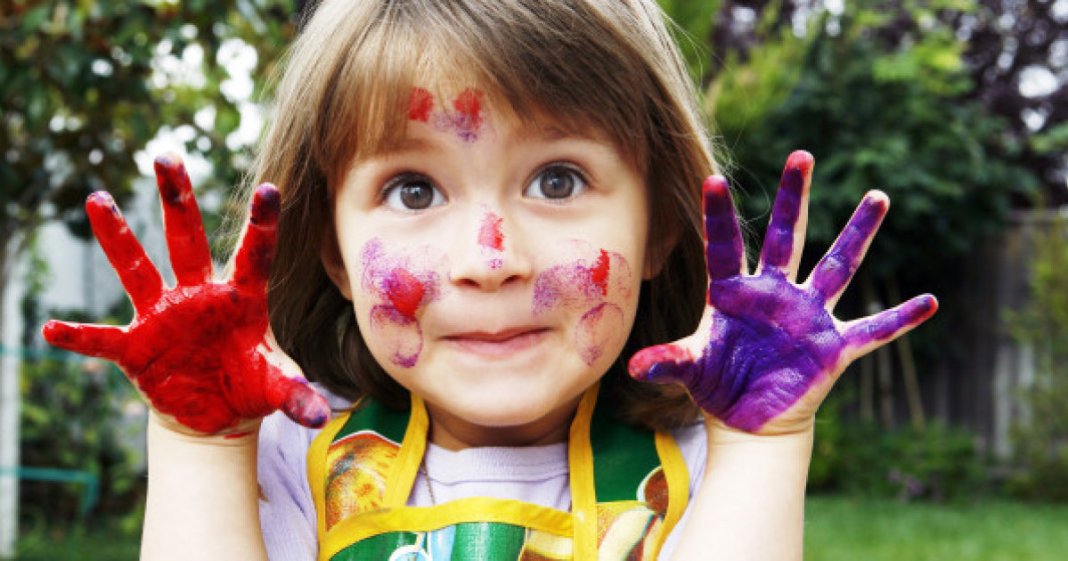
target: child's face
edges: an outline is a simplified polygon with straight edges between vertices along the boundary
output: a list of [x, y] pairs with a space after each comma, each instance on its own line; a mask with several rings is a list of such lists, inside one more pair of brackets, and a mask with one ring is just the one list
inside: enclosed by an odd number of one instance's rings
[[426, 400], [432, 419], [431, 441], [454, 448], [475, 445], [517, 445], [563, 440], [578, 398], [618, 357], [634, 320], [640, 282], [646, 267], [648, 201], [643, 179], [615, 146], [592, 131], [577, 133], [519, 124], [510, 114], [489, 106], [480, 91], [468, 88], [449, 100], [437, 99], [417, 87], [412, 93], [406, 141], [399, 149], [353, 162], [336, 193], [334, 215], [341, 262], [326, 256], [327, 269], [341, 290], [353, 303], [361, 333], [376, 360], [401, 384]]

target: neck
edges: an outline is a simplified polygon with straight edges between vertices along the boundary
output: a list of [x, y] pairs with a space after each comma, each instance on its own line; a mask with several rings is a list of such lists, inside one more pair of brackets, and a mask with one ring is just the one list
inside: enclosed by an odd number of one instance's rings
[[532, 422], [514, 426], [486, 426], [473, 424], [427, 402], [426, 406], [430, 420], [429, 442], [446, 449], [455, 451], [475, 447], [522, 447], [547, 445], [567, 441], [571, 422], [577, 408], [579, 397], [550, 412], [551, 413]]

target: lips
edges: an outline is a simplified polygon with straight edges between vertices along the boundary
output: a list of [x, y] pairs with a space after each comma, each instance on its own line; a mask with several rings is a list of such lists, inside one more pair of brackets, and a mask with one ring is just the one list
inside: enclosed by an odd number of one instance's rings
[[533, 326], [523, 326], [494, 332], [476, 331], [456, 333], [443, 337], [442, 340], [463, 352], [493, 358], [504, 357], [535, 346], [545, 338], [549, 331], [547, 327]]

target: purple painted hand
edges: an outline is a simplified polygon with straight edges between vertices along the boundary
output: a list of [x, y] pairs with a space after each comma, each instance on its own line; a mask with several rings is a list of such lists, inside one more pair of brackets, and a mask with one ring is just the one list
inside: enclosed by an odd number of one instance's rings
[[782, 434], [806, 429], [838, 376], [852, 361], [916, 327], [935, 313], [938, 301], [931, 295], [918, 296], [890, 310], [849, 322], [841, 322], [831, 314], [835, 304], [853, 276], [889, 207], [886, 194], [873, 190], [865, 196], [847, 225], [804, 283], [796, 283], [807, 218], [807, 207], [813, 162], [809, 153], [797, 150], [788, 158], [771, 216], [757, 272], [747, 275], [741, 234], [725, 178], [713, 175], [704, 184], [707, 265], [709, 274], [708, 305], [704, 319], [693, 336], [668, 344], [646, 348], [634, 355], [629, 364], [630, 375], [642, 381], [683, 384], [703, 411], [730, 427], [753, 433]]

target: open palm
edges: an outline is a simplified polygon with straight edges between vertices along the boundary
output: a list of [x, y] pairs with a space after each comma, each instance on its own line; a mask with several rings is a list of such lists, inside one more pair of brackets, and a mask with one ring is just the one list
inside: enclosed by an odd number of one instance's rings
[[706, 257], [709, 276], [708, 304], [703, 321], [694, 335], [673, 343], [646, 348], [634, 355], [628, 367], [633, 377], [645, 381], [683, 384], [703, 411], [735, 429], [765, 434], [793, 433], [809, 426], [817, 409], [842, 371], [854, 360], [928, 320], [938, 307], [933, 295], [920, 295], [894, 308], [850, 322], [838, 321], [831, 312], [859, 265], [888, 208], [889, 200], [881, 191], [868, 192], [838, 238], [804, 283], [796, 283], [807, 218], [807, 207], [813, 162], [812, 155], [799, 150], [789, 156], [776, 198], [756, 274], [747, 274], [742, 238], [726, 180], [715, 175], [704, 183]]
[[285, 376], [279, 366], [288, 359], [267, 343], [266, 285], [271, 265], [280, 200], [278, 190], [267, 184], [258, 187], [252, 202], [249, 223], [238, 250], [232, 278], [224, 282], [213, 281], [212, 262], [199, 210], [184, 166], [175, 158], [163, 157], [156, 160], [156, 173], [164, 214], [164, 228], [177, 285], [169, 289], [127, 225], [111, 197], [104, 191], [93, 193], [85, 203], [93, 231], [133, 303], [137, 315], [126, 327], [48, 321], [42, 330], [47, 342], [62, 348], [115, 361], [167, 423], [179, 430], [203, 434], [233, 434], [247, 431], [264, 416], [279, 408], [302, 425], [321, 426], [330, 412], [325, 400], [301, 378]]

